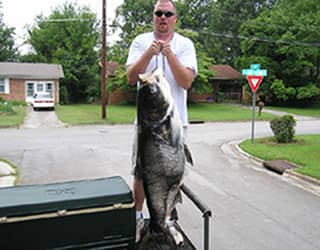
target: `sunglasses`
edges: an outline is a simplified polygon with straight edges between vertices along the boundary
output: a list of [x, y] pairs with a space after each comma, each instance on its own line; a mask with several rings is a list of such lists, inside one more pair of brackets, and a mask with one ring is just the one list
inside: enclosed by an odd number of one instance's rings
[[176, 14], [170, 11], [161, 11], [159, 10], [154, 13], [157, 17], [163, 17], [161, 16], [165, 15], [165, 17], [170, 17]]

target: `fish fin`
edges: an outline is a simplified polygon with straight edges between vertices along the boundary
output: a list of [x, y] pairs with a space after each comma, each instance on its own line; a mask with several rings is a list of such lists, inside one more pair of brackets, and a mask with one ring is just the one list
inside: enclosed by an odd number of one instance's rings
[[174, 146], [178, 145], [178, 144], [180, 140], [180, 134], [173, 130], [171, 134], [171, 145]]
[[170, 127], [172, 128], [170, 133], [171, 135], [171, 145], [175, 147], [176, 146], [181, 142], [182, 136], [182, 131], [180, 125], [180, 121], [178, 117], [177, 118], [177, 114], [174, 109], [173, 111], [170, 112], [169, 121]]
[[192, 155], [190, 150], [188, 146], [186, 145], [188, 144], [184, 144], [184, 151], [186, 158], [187, 162], [189, 162], [193, 167], [194, 165], [194, 163]]
[[174, 209], [176, 207], [177, 203], [182, 203], [182, 197], [180, 189], [180, 184], [175, 184], [170, 187], [170, 188], [167, 199], [167, 209], [166, 207], [167, 214], [171, 214], [171, 213]]

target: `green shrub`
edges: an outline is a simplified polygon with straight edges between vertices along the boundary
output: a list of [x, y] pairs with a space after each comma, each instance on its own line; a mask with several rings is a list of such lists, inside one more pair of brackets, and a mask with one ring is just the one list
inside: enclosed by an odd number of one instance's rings
[[3, 101], [1, 102], [0, 103], [0, 113], [14, 113], [13, 104], [11, 102]]
[[270, 126], [278, 143], [288, 143], [293, 141], [293, 139], [295, 132], [294, 126], [296, 125], [296, 121], [292, 115], [285, 115], [279, 118], [274, 118], [274, 119], [270, 121]]
[[24, 101], [20, 101], [22, 100], [18, 101], [9, 101], [9, 103], [10, 103], [14, 106], [27, 106], [27, 103]]

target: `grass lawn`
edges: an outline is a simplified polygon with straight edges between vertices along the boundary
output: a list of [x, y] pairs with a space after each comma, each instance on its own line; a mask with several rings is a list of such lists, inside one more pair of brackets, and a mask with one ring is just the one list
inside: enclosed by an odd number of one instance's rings
[[[197, 104], [192, 104], [188, 106], [189, 119], [190, 121], [194, 120], [211, 121], [250, 121], [252, 118], [252, 108], [245, 108], [239, 105], [226, 104], [216, 103], [212, 104], [204, 103], [199, 103]], [[256, 108], [255, 120], [270, 120], [276, 116], [266, 112], [262, 112], [261, 116], [258, 116], [258, 109]]]
[[288, 107], [280, 107], [266, 106], [267, 109], [277, 110], [279, 111], [283, 111], [298, 115], [311, 116], [316, 117], [320, 117], [320, 104], [316, 104], [306, 108]]
[[240, 144], [240, 148], [248, 153], [257, 157], [264, 160], [273, 160], [280, 159], [289, 161], [299, 165], [300, 167], [294, 170], [297, 172], [316, 178], [320, 180], [320, 135], [301, 135], [293, 137], [296, 139], [293, 143], [289, 143], [277, 144], [273, 137], [256, 139], [253, 145], [250, 140], [246, 140]]
[[112, 124], [116, 124], [133, 123], [135, 116], [136, 112], [135, 110], [135, 106], [125, 105], [107, 105], [106, 115], [107, 117], [107, 121], [100, 118], [102, 113], [101, 109], [101, 105], [94, 105], [80, 104], [78, 105], [62, 105], [56, 106], [56, 112], [58, 117], [62, 122], [67, 123], [72, 125], [89, 124], [103, 124], [107, 123]]
[[[81, 124], [102, 124], [107, 123], [116, 124], [133, 123], [136, 115], [136, 106], [132, 105], [107, 105], [107, 121], [101, 120], [101, 105], [92, 105], [80, 104], [78, 105], [60, 105], [56, 107], [56, 113], [61, 121], [72, 125]], [[251, 121], [252, 112], [251, 109], [241, 107], [236, 105], [222, 104], [193, 104], [188, 107], [190, 121], [194, 120], [209, 121]], [[268, 113], [263, 113], [260, 117], [256, 114], [256, 120], [269, 120], [276, 116]]]
[[3, 127], [18, 127], [23, 123], [26, 112], [26, 106], [16, 106], [14, 109], [15, 112], [13, 113], [0, 113], [0, 128]]

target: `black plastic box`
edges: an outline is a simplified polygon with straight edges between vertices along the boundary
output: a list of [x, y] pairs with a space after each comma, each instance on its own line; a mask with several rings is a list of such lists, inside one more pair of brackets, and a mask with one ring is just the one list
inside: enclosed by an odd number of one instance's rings
[[108, 178], [39, 185], [21, 186], [0, 189], [0, 250], [23, 249], [34, 250], [41, 249], [134, 249], [135, 233], [135, 209], [131, 190], [127, 184], [121, 177], [116, 176]]

